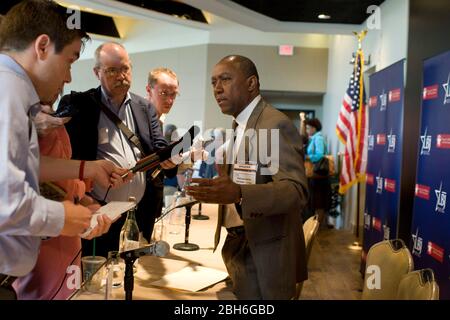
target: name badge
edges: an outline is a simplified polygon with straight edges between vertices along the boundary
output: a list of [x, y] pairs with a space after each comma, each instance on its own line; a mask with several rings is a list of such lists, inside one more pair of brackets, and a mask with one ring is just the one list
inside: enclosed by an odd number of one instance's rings
[[239, 163], [233, 165], [233, 182], [237, 183], [238, 184], [245, 185], [256, 184], [256, 182], [257, 164], [239, 164]]

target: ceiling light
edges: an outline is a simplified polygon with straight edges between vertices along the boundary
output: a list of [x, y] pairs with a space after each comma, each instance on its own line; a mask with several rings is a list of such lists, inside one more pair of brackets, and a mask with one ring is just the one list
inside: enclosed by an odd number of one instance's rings
[[319, 20], [320, 19], [327, 20], [331, 18], [331, 16], [325, 14], [322, 14], [318, 15]]

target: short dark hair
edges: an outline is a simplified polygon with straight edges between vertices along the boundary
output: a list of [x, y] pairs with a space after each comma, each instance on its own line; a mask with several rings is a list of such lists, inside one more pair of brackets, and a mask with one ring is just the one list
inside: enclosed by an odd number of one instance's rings
[[255, 76], [256, 76], [259, 84], [259, 75], [256, 67], [254, 63], [248, 58], [244, 56], [238, 55], [229, 55], [225, 57], [218, 63], [223, 62], [230, 62], [238, 65], [238, 69], [242, 71], [246, 77]]
[[306, 119], [305, 121], [305, 125], [308, 125], [315, 128], [318, 131], [320, 131], [322, 128], [321, 122], [316, 118], [312, 118], [314, 119]]
[[0, 27], [0, 51], [25, 51], [35, 39], [42, 34], [46, 34], [54, 44], [56, 53], [60, 53], [67, 45], [72, 43], [77, 38], [81, 39], [83, 43], [90, 39], [86, 32], [79, 29], [68, 29], [67, 22], [69, 16], [67, 9], [50, 0], [24, 0], [12, 7], [3, 18]]

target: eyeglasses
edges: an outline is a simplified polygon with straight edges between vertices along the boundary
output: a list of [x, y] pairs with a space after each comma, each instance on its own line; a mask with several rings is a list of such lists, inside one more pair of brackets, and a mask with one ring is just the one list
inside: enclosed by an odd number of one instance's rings
[[158, 95], [165, 99], [169, 98], [174, 99], [176, 99], [180, 94], [177, 92], [169, 92], [165, 90], [158, 90]]
[[118, 76], [120, 74], [127, 74], [130, 72], [131, 68], [130, 66], [123, 66], [119, 68], [116, 67], [104, 68], [103, 71], [107, 76], [112, 77]]

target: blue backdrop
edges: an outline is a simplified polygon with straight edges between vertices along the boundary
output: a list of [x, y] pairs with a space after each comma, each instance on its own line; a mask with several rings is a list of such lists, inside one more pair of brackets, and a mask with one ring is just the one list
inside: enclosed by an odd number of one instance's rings
[[366, 254], [372, 245], [382, 240], [396, 238], [398, 234], [398, 214], [399, 206], [402, 151], [403, 121], [404, 93], [404, 59], [394, 64], [370, 76], [369, 93], [369, 121], [366, 202], [364, 214], [364, 230], [362, 260], [364, 265]]
[[450, 264], [449, 260], [450, 242], [450, 208], [446, 208], [446, 199], [447, 193], [450, 189], [450, 51], [425, 61], [424, 66], [421, 124], [418, 154], [418, 159], [412, 227], [412, 240], [410, 246], [414, 259], [415, 269], [429, 268], [433, 269], [440, 288], [440, 299], [450, 299]]

